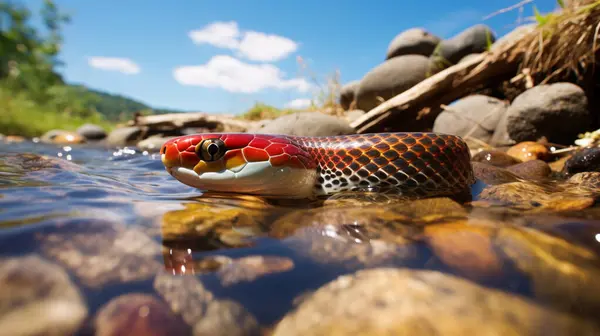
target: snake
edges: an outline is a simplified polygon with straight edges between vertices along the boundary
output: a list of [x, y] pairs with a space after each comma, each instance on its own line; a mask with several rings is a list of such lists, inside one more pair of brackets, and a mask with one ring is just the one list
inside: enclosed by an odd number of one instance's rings
[[454, 195], [468, 190], [475, 181], [469, 148], [460, 136], [428, 132], [405, 132], [401, 133], [381, 133], [326, 136], [307, 136], [241, 133], [204, 133], [180, 136], [168, 140], [161, 146], [160, 153], [161, 160], [168, 173], [181, 183], [204, 191], [290, 198], [309, 198], [332, 195], [340, 192], [371, 191], [428, 197], [446, 195]]

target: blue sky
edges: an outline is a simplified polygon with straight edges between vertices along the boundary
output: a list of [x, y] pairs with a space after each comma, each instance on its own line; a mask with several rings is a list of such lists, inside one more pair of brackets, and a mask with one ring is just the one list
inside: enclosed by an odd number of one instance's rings
[[[388, 44], [399, 32], [414, 27], [422, 27], [442, 38], [448, 38], [475, 24], [486, 23], [499, 37], [513, 29], [519, 17], [519, 10], [514, 10], [483, 21], [486, 15], [515, 4], [517, 0], [407, 1], [329, 1], [317, 0], [295, 1], [256, 0], [250, 1], [212, 1], [190, 0], [169, 1], [147, 0], [105, 0], [101, 1], [55, 0], [59, 8], [72, 16], [72, 22], [64, 28], [64, 46], [60, 57], [67, 65], [61, 70], [67, 81], [131, 97], [152, 106], [215, 113], [240, 113], [259, 101], [281, 107], [294, 100], [298, 102], [313, 97], [308, 85], [315, 83], [309, 76], [314, 73], [322, 84], [333, 71], [339, 71], [343, 83], [360, 78], [384, 60]], [[523, 7], [523, 17], [532, 16], [534, 4], [542, 13], [556, 9], [556, 0], [535, 0]], [[301, 71], [297, 61], [300, 56], [311, 72]], [[35, 10], [42, 0], [25, 0]]]

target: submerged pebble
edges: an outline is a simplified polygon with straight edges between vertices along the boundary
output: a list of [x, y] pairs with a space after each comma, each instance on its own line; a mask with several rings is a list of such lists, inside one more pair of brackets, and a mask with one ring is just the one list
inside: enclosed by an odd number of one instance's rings
[[531, 141], [525, 141], [515, 145], [511, 147], [507, 150], [507, 154], [520, 160], [524, 162], [532, 160], [540, 160], [545, 161], [549, 159], [550, 155], [550, 150], [544, 145], [540, 143]]
[[499, 150], [482, 150], [473, 156], [471, 160], [474, 162], [479, 162], [488, 164], [493, 166], [500, 167], [506, 167], [517, 164], [522, 162], [521, 160], [514, 157], [506, 153]]
[[537, 160], [532, 160], [521, 163], [507, 167], [507, 170], [512, 172], [524, 179], [529, 180], [541, 180], [547, 178], [552, 172], [551, 168], [545, 161]]
[[506, 334], [531, 335], [539, 334], [541, 330], [550, 330], [556, 334], [596, 335], [600, 330], [597, 325], [569, 314], [540, 306], [528, 300], [495, 289], [487, 288], [455, 276], [435, 271], [385, 268], [377, 268], [342, 276], [323, 286], [314, 293], [305, 298], [297, 309], [289, 313], [275, 328], [272, 336], [319, 335], [454, 335], [477, 334], [502, 335]]

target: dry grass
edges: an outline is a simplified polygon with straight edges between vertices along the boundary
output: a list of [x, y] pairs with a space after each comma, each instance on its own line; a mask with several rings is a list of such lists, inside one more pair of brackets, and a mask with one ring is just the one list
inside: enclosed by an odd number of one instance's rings
[[539, 25], [534, 32], [525, 36], [519, 43], [518, 47], [526, 51], [520, 67], [520, 73], [528, 73], [523, 77], [535, 80], [533, 85], [544, 84], [564, 80], [569, 80], [581, 83], [589, 81], [595, 72], [597, 53], [600, 46], [598, 39], [600, 24], [600, 0], [574, 0], [564, 5], [560, 12], [543, 15], [536, 12], [534, 16]]

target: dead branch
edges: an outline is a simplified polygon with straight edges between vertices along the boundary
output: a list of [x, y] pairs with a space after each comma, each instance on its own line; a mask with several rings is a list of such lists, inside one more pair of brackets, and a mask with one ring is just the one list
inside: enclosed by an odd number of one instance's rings
[[256, 124], [252, 121], [240, 120], [228, 115], [212, 115], [204, 113], [193, 113], [178, 113], [143, 116], [138, 116], [136, 120], [129, 121], [127, 126], [145, 126], [156, 129], [165, 129], [169, 130], [185, 128], [202, 128], [217, 129], [221, 127], [229, 132], [244, 132]]

